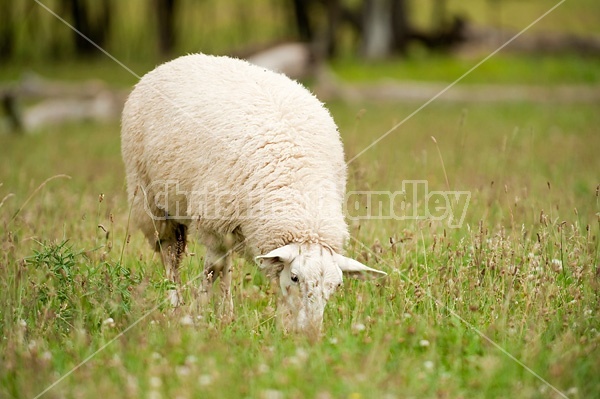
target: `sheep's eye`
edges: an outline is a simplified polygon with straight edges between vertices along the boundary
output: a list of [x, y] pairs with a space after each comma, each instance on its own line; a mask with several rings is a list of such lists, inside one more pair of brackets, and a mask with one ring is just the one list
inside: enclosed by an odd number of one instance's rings
[[299, 281], [299, 277], [295, 274], [291, 274], [291, 277], [290, 278], [293, 283], [298, 283]]

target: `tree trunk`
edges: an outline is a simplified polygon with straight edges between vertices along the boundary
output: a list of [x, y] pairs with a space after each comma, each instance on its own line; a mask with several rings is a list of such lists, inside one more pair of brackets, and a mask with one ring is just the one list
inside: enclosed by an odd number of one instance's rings
[[12, 8], [14, 7], [11, 2], [5, 1], [0, 1], [0, 15], [4, 15], [4, 20], [2, 24], [0, 24], [0, 58], [5, 59], [10, 58], [13, 52], [14, 40], [14, 32], [15, 28], [13, 20], [13, 15]]
[[158, 31], [158, 47], [159, 53], [162, 58], [169, 58], [172, 54], [176, 43], [175, 24], [175, 17], [177, 2], [176, 0], [154, 0], [157, 19]]
[[99, 4], [97, 12], [92, 15], [89, 8], [90, 2], [85, 0], [72, 0], [66, 2], [69, 4], [74, 27], [89, 39], [88, 40], [74, 31], [76, 53], [80, 55], [88, 56], [98, 52], [97, 48], [89, 40], [101, 47], [104, 47], [109, 32], [111, 16], [110, 4], [108, 0], [97, 0]]
[[406, 0], [392, 0], [392, 11], [391, 13], [392, 17], [391, 26], [392, 24], [393, 46], [394, 50], [405, 56], [407, 50], [411, 29], [409, 21], [407, 2]]
[[362, 53], [365, 58], [372, 60], [385, 58], [390, 54], [392, 47], [392, 40], [393, 38], [391, 26], [391, 0], [365, 0], [363, 4], [363, 15], [364, 19], [363, 26], [363, 40]]
[[328, 58], [334, 57], [336, 52], [337, 46], [337, 32], [341, 21], [342, 15], [342, 8], [339, 0], [325, 0], [325, 4], [327, 11], [327, 25], [325, 35], [325, 52]]
[[308, 42], [312, 42], [313, 38], [313, 32], [309, 16], [309, 3], [311, 3], [311, 0], [292, 0], [293, 2], [295, 20], [298, 33], [301, 41]]

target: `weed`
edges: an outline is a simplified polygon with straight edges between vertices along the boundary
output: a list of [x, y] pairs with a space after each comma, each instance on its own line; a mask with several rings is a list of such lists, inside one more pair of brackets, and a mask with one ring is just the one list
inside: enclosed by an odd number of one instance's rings
[[[201, 272], [204, 250], [191, 239], [189, 256], [182, 262], [182, 284], [191, 283], [184, 295], [187, 304], [175, 310], [158, 306], [168, 288], [160, 262], [144, 238], [130, 227], [116, 124], [102, 125], [83, 124], [51, 129], [37, 136], [0, 137], [0, 198], [4, 198], [0, 213], [0, 397], [34, 397], [64, 376], [45, 396], [218, 397], [533, 397], [560, 396], [552, 387], [571, 397], [600, 397], [600, 319], [599, 238], [598, 159], [600, 117], [595, 105], [518, 104], [433, 104], [350, 165], [348, 190], [400, 190], [404, 179], [427, 179], [431, 190], [469, 190], [472, 194], [463, 225], [452, 229], [440, 220], [352, 220], [347, 254], [390, 273], [385, 280], [369, 283], [349, 280], [329, 302], [324, 316], [324, 337], [318, 342], [283, 334], [274, 318], [278, 290], [255, 266], [236, 259], [232, 289], [237, 319], [225, 326], [213, 315], [202, 315], [193, 300], [194, 281]], [[413, 111], [411, 104], [348, 104], [333, 102], [328, 105], [340, 127], [349, 159], [394, 124], [394, 119]], [[36, 191], [38, 183], [61, 173], [73, 178], [56, 180]], [[65, 147], [81, 149], [72, 151], [65, 162]]]
[[34, 250], [34, 254], [24, 259], [28, 269], [35, 271], [28, 281], [32, 288], [30, 320], [33, 325], [40, 325], [38, 318], [42, 314], [42, 325], [54, 332], [67, 333], [76, 326], [92, 333], [97, 332], [102, 326], [102, 322], [110, 317], [114, 320], [119, 320], [129, 313], [131, 305], [131, 290], [141, 282], [141, 277], [132, 273], [131, 270], [118, 263], [103, 261], [96, 264], [91, 264], [82, 251], [74, 251], [67, 239], [57, 243], [39, 243], [40, 249]]

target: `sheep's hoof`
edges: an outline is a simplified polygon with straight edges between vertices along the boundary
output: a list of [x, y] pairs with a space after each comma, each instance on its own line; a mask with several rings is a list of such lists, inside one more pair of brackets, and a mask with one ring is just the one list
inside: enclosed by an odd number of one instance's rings
[[167, 295], [169, 302], [173, 308], [176, 308], [184, 304], [183, 299], [178, 291], [179, 290], [171, 289], [173, 290], [168, 290]]
[[235, 319], [235, 315], [233, 312], [225, 311], [227, 312], [220, 313], [220, 317], [219, 317], [221, 324], [226, 325], [231, 324]]
[[233, 307], [233, 302], [231, 297], [223, 299], [219, 306], [218, 312], [221, 322], [226, 325], [232, 323], [235, 319], [235, 315]]

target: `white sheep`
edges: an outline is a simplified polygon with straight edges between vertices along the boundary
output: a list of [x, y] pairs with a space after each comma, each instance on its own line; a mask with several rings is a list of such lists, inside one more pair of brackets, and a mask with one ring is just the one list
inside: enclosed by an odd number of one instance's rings
[[[125, 165], [132, 218], [161, 255], [169, 280], [178, 285], [178, 266], [185, 253], [187, 234], [193, 231], [207, 248], [202, 286], [202, 297], [206, 299], [216, 278], [221, 277], [221, 310], [223, 316], [233, 316], [233, 305], [230, 288], [231, 276], [231, 249], [244, 252], [247, 257], [254, 258], [269, 275], [278, 277], [282, 295], [279, 307], [285, 329], [320, 332], [325, 304], [330, 296], [342, 282], [342, 272], [381, 275], [386, 274], [341, 255], [348, 233], [343, 214], [346, 174], [343, 150], [337, 128], [330, 114], [316, 98], [301, 85], [285, 76], [234, 58], [195, 54], [178, 58], [162, 65], [145, 75], [135, 87], [125, 105], [122, 118], [122, 153]], [[181, 302], [180, 294], [173, 290], [171, 299], [174, 306]]]

